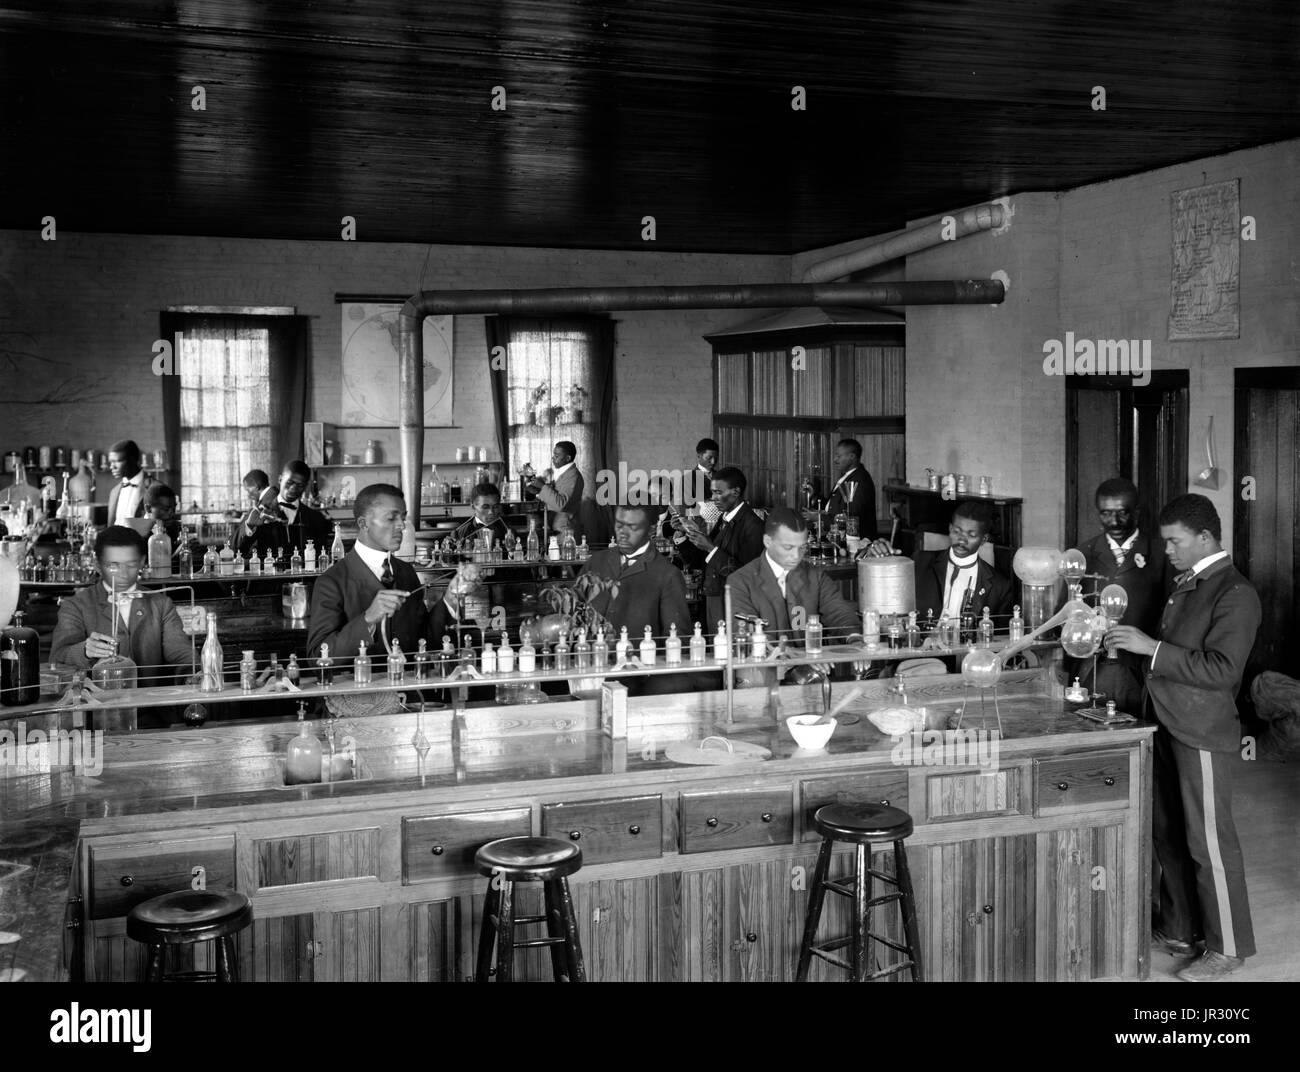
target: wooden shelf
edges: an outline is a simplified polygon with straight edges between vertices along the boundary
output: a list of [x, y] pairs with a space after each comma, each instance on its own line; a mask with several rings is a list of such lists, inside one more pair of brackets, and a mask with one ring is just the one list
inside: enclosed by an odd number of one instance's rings
[[[319, 470], [387, 468], [401, 468], [400, 460], [391, 462], [363, 463], [342, 464], [338, 463], [323, 463], [312, 467]], [[422, 467], [433, 466], [453, 467], [458, 466], [501, 465], [501, 461], [487, 461], [428, 461], [422, 462]]]

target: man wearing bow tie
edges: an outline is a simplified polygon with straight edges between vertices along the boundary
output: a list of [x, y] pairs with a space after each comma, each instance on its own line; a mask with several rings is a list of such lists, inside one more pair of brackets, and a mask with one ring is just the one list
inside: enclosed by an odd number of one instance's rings
[[[137, 664], [139, 687], [174, 684], [175, 671], [192, 669], [192, 648], [175, 607], [167, 594], [142, 594], [137, 583], [146, 548], [143, 536], [127, 526], [107, 526], [95, 540], [101, 582], [81, 589], [61, 601], [51, 644], [50, 662], [90, 669], [99, 659], [118, 653], [127, 655]], [[97, 728], [127, 729], [166, 726], [170, 721], [164, 709], [142, 708], [137, 713], [133, 708], [122, 712], [126, 719], [111, 727], [99, 724]], [[117, 642], [113, 641], [115, 615]]]
[[[979, 548], [988, 540], [992, 525], [992, 518], [986, 506], [977, 502], [964, 502], [955, 509], [949, 525], [949, 547], [936, 551], [919, 550], [914, 556], [916, 607], [923, 617], [932, 610], [936, 620], [946, 613], [950, 620], [957, 621], [968, 602], [977, 618], [981, 615], [983, 607], [988, 606], [992, 615], [1009, 615], [1012, 609], [1013, 583], [978, 556]], [[879, 540], [867, 551], [871, 557], [892, 552], [885, 541]]]
[[[1127, 607], [1119, 624], [1131, 625], [1151, 636], [1157, 631], [1173, 575], [1160, 536], [1140, 530], [1138, 523], [1138, 488], [1125, 478], [1110, 478], [1097, 487], [1095, 499], [1102, 532], [1083, 546], [1087, 574], [1093, 575], [1091, 592], [1097, 593], [1113, 582], [1123, 587], [1128, 595]], [[1141, 713], [1145, 673], [1144, 657], [1122, 650], [1117, 660], [1096, 659], [1098, 682], [1095, 686], [1092, 678], [1094, 659], [1068, 660], [1067, 671], [1091, 691], [1096, 687], [1121, 710], [1136, 715]]]
[[727, 576], [763, 553], [763, 523], [745, 500], [747, 481], [742, 471], [732, 466], [715, 470], [711, 483], [712, 501], [719, 516], [715, 524], [706, 532], [697, 524], [675, 516], [672, 528], [689, 542], [682, 547], [683, 558], [691, 568], [704, 570], [703, 589], [706, 598], [705, 632], [711, 635], [724, 615], [724, 588]]
[[1261, 620], [1260, 600], [1250, 581], [1237, 571], [1221, 545], [1221, 521], [1211, 501], [1203, 495], [1189, 494], [1177, 497], [1162, 509], [1158, 523], [1169, 561], [1180, 573], [1165, 604], [1155, 637], [1132, 625], [1117, 625], [1106, 633], [1105, 644], [1144, 657], [1146, 701], [1160, 724], [1154, 739], [1153, 846], [1161, 869], [1159, 921], [1153, 926], [1153, 941], [1175, 955], [1192, 956], [1203, 937], [1206, 951], [1177, 973], [1184, 981], [1212, 981], [1237, 971], [1255, 951], [1242, 856], [1231, 812], [1231, 780], [1242, 738], [1236, 699]]
[[823, 511], [805, 510], [805, 519], [813, 524], [820, 518], [824, 524], [832, 523], [838, 514], [843, 513], [849, 518], [857, 518], [858, 536], [865, 541], [874, 540], [877, 534], [876, 511], [876, 490], [871, 476], [861, 462], [862, 446], [858, 440], [848, 438], [840, 441], [835, 450], [834, 457], [839, 476]]
[[498, 550], [502, 547], [510, 529], [501, 517], [501, 496], [497, 487], [489, 483], [481, 483], [474, 488], [472, 501], [473, 515], [460, 525], [451, 535], [458, 542], [467, 538], [474, 541], [481, 539], [481, 533], [486, 531], [495, 539]]
[[109, 462], [110, 472], [117, 482], [110, 490], [107, 516], [109, 525], [125, 525], [128, 519], [145, 517], [145, 492], [154, 482], [152, 477], [141, 470], [141, 450], [133, 440], [124, 440], [113, 445], [109, 451]]
[[287, 463], [281, 473], [277, 491], [273, 500], [269, 489], [257, 506], [251, 509], [239, 527], [234, 549], [243, 555], [252, 550], [262, 558], [270, 551], [284, 550], [286, 557], [292, 554], [293, 549], [303, 550], [308, 540], [314, 540], [318, 551], [328, 553], [332, 526], [323, 514], [300, 501], [311, 480], [311, 470], [302, 460], [294, 460]]

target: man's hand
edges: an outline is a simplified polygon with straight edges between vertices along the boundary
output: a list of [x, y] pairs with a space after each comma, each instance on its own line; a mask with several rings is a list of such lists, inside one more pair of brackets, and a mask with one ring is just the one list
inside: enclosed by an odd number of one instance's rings
[[393, 615], [400, 609], [410, 593], [406, 590], [394, 589], [381, 589], [365, 612], [364, 619], [368, 626], [375, 626], [385, 618]]
[[244, 519], [244, 526], [250, 534], [256, 530], [262, 523], [262, 515], [258, 506], [254, 506], [248, 513]]
[[691, 526], [684, 530], [687, 537], [693, 545], [703, 551], [707, 552], [713, 549], [715, 545], [704, 532], [694, 526]]
[[1155, 651], [1157, 642], [1134, 626], [1117, 625], [1109, 629], [1105, 635], [1104, 642], [1107, 649], [1116, 649], [1128, 651], [1140, 655], [1152, 655]]
[[875, 540], [864, 548], [860, 549], [857, 555], [858, 558], [865, 558], [888, 557], [897, 554], [896, 550], [888, 540], [881, 538]]
[[91, 659], [98, 659], [116, 655], [117, 647], [111, 636], [97, 632], [92, 632], [85, 642], [84, 648], [86, 656]]

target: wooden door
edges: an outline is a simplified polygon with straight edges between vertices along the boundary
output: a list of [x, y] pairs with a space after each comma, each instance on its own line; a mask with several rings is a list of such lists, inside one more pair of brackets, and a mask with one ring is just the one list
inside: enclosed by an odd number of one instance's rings
[[[1037, 931], [1036, 964], [1038, 981], [1059, 980], [1079, 981], [1120, 975], [1122, 947], [1124, 828], [1122, 822], [1109, 825], [1063, 829], [1038, 835], [1035, 847], [1038, 903], [1042, 909]], [[1146, 906], [1131, 906], [1133, 911], [1142, 911]]]
[[[1236, 377], [1233, 492], [1233, 554], [1236, 567], [1252, 581], [1262, 597], [1263, 620], [1257, 636], [1248, 678], [1266, 668], [1296, 674], [1295, 653], [1300, 642], [1300, 509], [1300, 370], [1292, 369], [1238, 370]], [[1248, 487], [1255, 498], [1242, 498]], [[1247, 477], [1254, 483], [1242, 487]]]

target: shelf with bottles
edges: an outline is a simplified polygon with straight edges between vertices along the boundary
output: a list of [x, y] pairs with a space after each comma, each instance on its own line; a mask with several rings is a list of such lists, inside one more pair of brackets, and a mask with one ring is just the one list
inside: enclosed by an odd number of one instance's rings
[[[371, 463], [321, 463], [312, 468], [320, 470], [385, 468], [401, 468], [400, 460], [392, 461], [378, 461]], [[422, 468], [427, 468], [434, 466], [451, 468], [502, 465], [500, 459], [476, 460], [423, 461]]]

